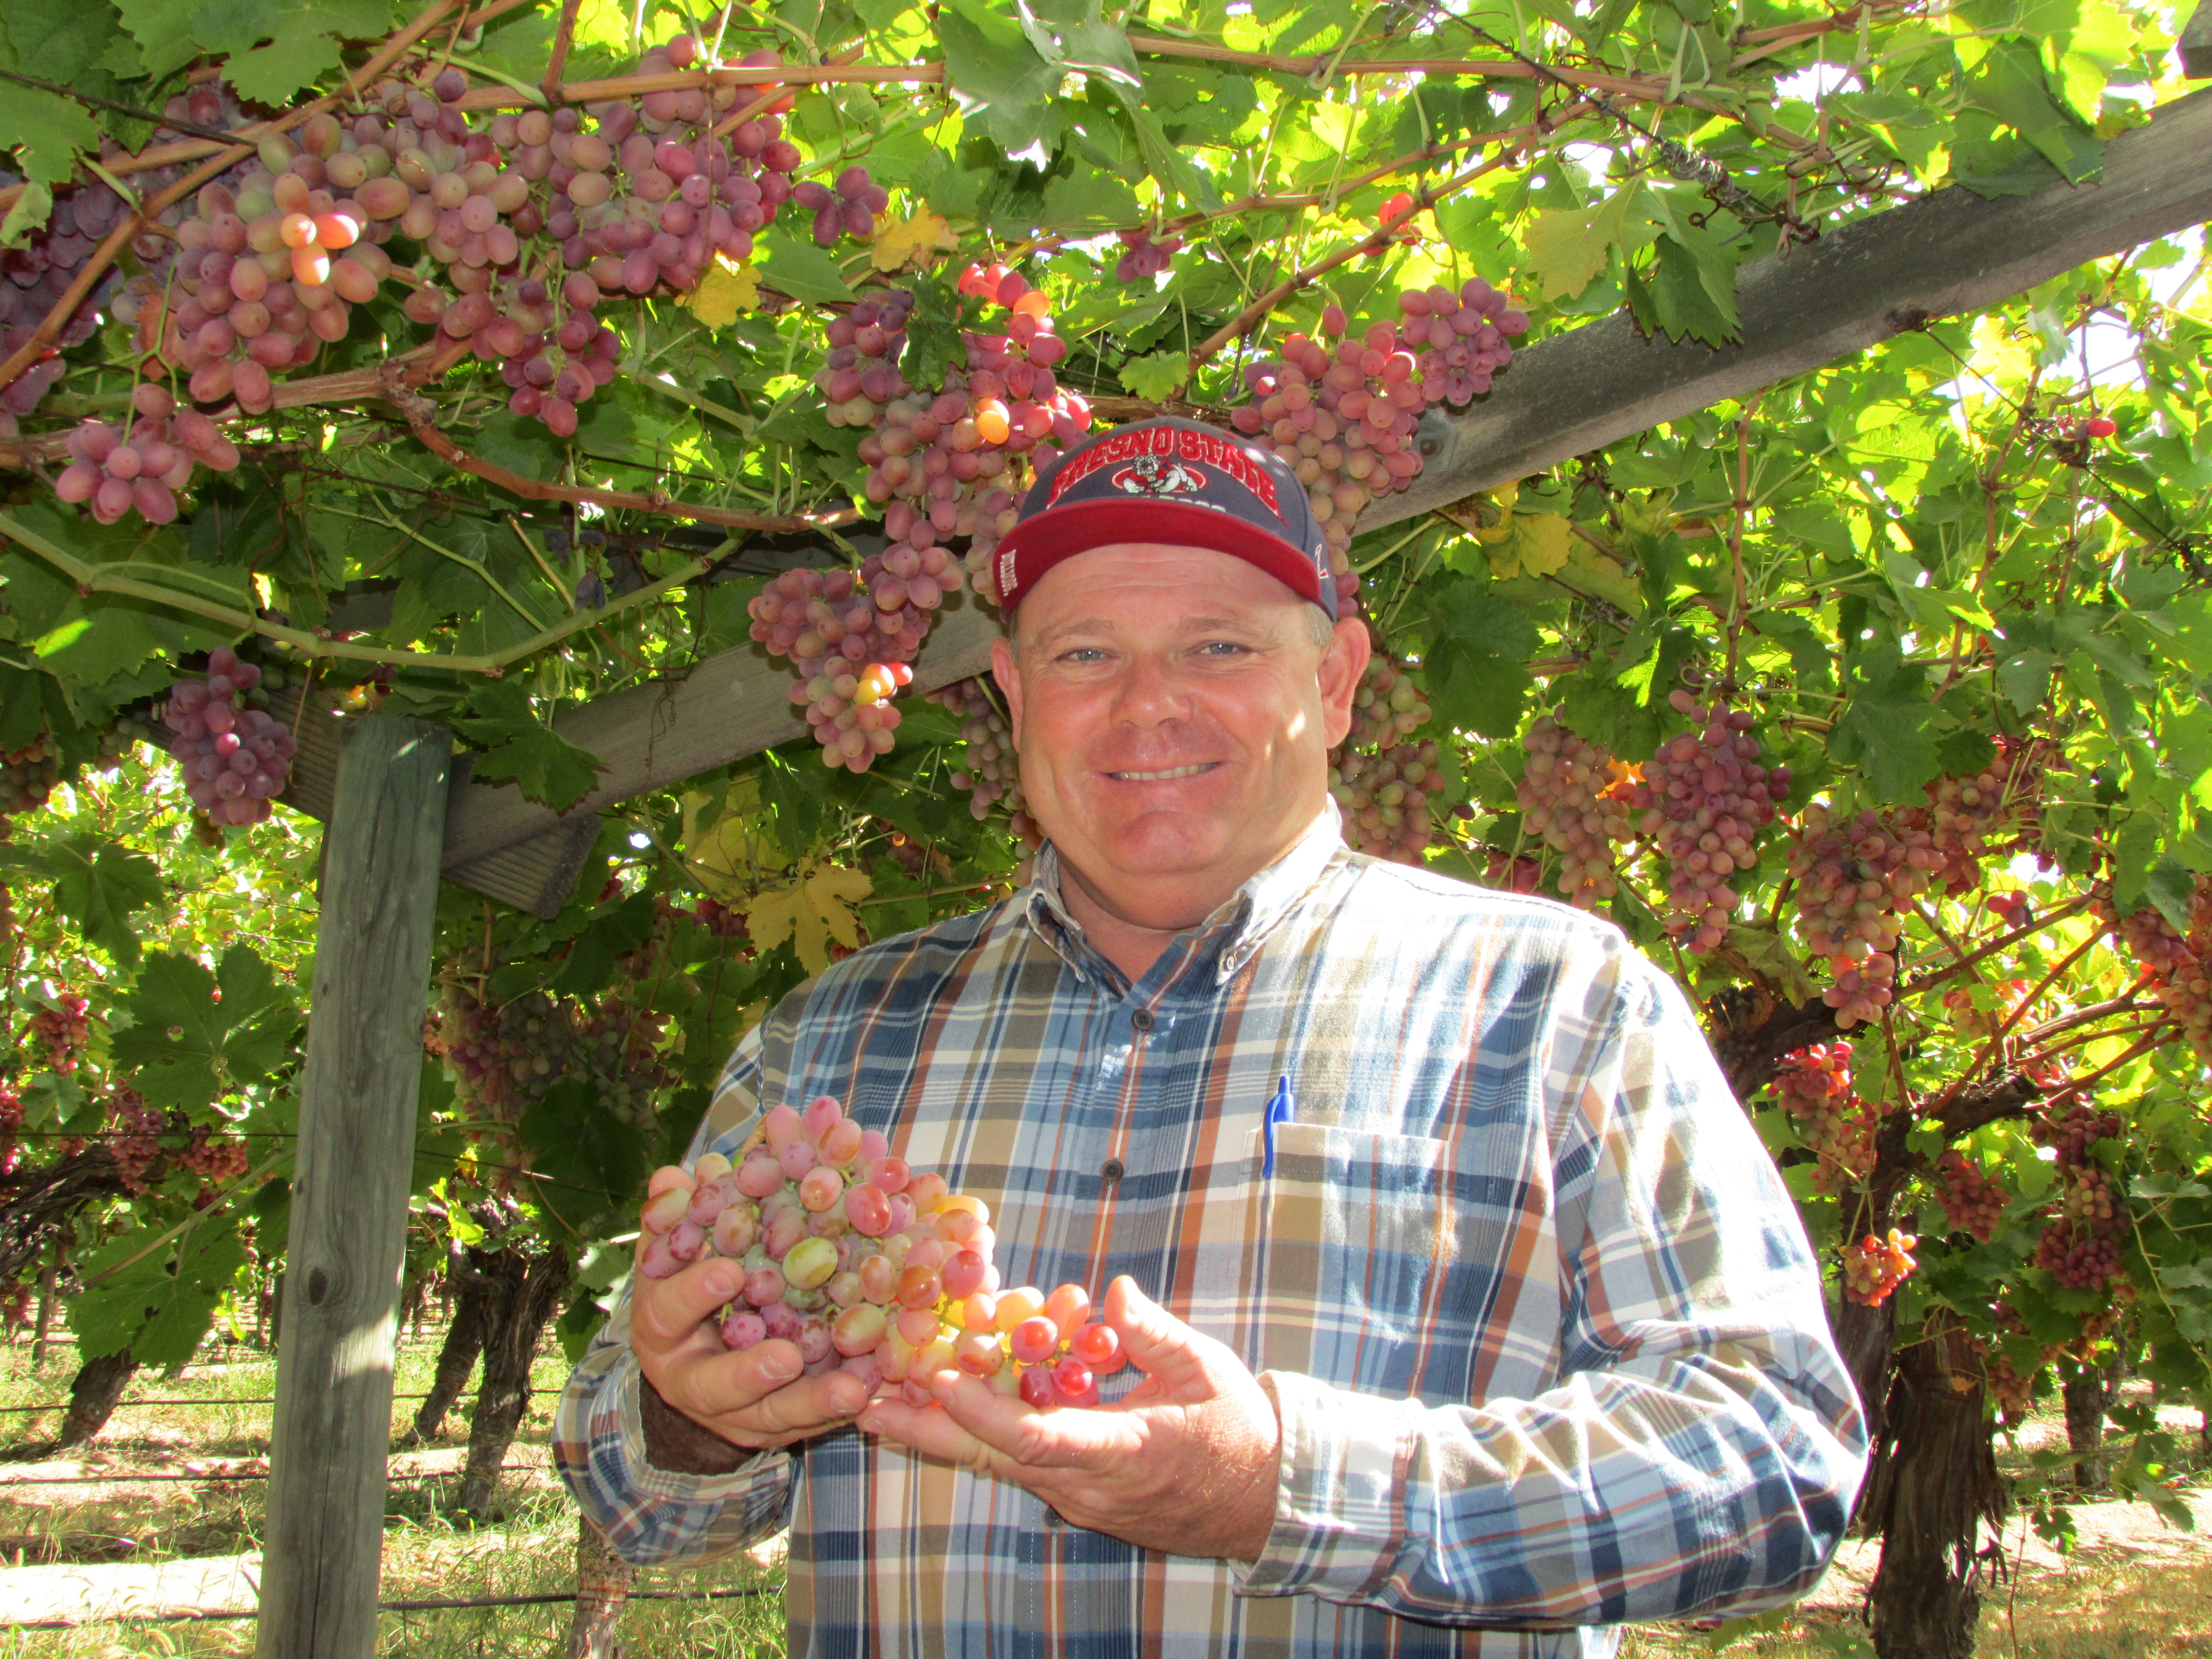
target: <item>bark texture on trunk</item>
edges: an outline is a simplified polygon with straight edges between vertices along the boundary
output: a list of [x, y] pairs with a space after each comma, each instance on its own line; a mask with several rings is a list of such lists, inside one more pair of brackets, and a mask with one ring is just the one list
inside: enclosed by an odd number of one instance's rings
[[2079, 1367], [2061, 1385], [2069, 1448], [2073, 1455], [2073, 1478], [2077, 1492], [2086, 1493], [2101, 1490], [2105, 1485], [2104, 1434], [2107, 1398], [2106, 1378], [2101, 1368]]
[[411, 1446], [435, 1440], [442, 1435], [447, 1413], [465, 1389], [483, 1343], [483, 1314], [484, 1296], [480, 1278], [461, 1267], [456, 1273], [463, 1278], [428, 1393], [418, 1408], [410, 1431], [403, 1438], [403, 1445]]
[[624, 1651], [617, 1638], [620, 1614], [635, 1577], [636, 1569], [614, 1552], [589, 1521], [580, 1516], [577, 1553], [577, 1598], [562, 1659], [621, 1659]]
[[127, 1347], [113, 1354], [98, 1357], [83, 1362], [71, 1384], [70, 1403], [64, 1418], [57, 1447], [70, 1448], [90, 1442], [103, 1429], [120, 1401], [139, 1364]]
[[556, 1245], [542, 1254], [526, 1255], [519, 1249], [482, 1253], [482, 1261], [471, 1261], [484, 1279], [483, 1371], [473, 1419], [458, 1506], [472, 1514], [487, 1514], [497, 1491], [500, 1472], [529, 1398], [531, 1366], [544, 1327], [557, 1310], [571, 1275], [567, 1253]]
[[1865, 1527], [1883, 1537], [1882, 1557], [1870, 1595], [1875, 1646], [1881, 1659], [1972, 1659], [1981, 1589], [1980, 1524], [2001, 1527], [2009, 1503], [1996, 1465], [1979, 1368], [1962, 1327], [1931, 1322], [1920, 1339], [1898, 1352], [1880, 1460], [1861, 1510]]

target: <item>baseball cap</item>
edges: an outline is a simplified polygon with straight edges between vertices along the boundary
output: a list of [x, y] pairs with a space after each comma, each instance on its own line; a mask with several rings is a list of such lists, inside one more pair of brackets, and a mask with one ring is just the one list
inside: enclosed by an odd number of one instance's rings
[[1245, 560], [1337, 617], [1338, 594], [1321, 525], [1314, 519], [1305, 488], [1283, 459], [1240, 436], [1203, 422], [1160, 416], [1115, 428], [1067, 451], [1042, 470], [1018, 508], [1017, 523], [995, 550], [994, 568], [1002, 610], [1009, 614], [1046, 572], [1065, 558], [1099, 547], [1127, 542], [1206, 548]]

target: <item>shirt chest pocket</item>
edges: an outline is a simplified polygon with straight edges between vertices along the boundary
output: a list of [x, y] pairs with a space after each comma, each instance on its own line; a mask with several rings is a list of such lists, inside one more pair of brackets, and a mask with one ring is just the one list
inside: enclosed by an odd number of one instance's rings
[[[1258, 1346], [1264, 1367], [1303, 1371], [1340, 1385], [1383, 1392], [1453, 1397], [1471, 1346], [1468, 1316], [1497, 1279], [1503, 1227], [1455, 1164], [1451, 1143], [1418, 1137], [1291, 1122], [1276, 1127], [1274, 1176], [1256, 1184], [1251, 1224], [1263, 1300]], [[1255, 1168], [1264, 1154], [1255, 1131]]]

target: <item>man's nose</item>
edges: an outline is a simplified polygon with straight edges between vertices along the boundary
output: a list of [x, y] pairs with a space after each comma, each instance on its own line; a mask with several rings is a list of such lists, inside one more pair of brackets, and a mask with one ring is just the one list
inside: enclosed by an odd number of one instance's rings
[[1189, 699], [1188, 688], [1166, 653], [1139, 652], [1130, 653], [1118, 685], [1115, 712], [1118, 720], [1146, 726], [1188, 718]]

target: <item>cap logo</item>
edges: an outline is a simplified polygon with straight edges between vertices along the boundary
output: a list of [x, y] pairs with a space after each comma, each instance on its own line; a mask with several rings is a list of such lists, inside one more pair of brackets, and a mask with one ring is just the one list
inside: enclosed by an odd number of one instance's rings
[[[1150, 462], [1157, 471], [1191, 474], [1182, 462], [1195, 462], [1220, 471], [1256, 497], [1279, 520], [1282, 515], [1273, 477], [1240, 446], [1213, 432], [1154, 425], [1110, 433], [1069, 456], [1052, 480], [1047, 507], [1055, 504], [1069, 489], [1099, 469], [1117, 463]], [[1206, 488], [1203, 477], [1191, 473], [1192, 482], [1176, 483], [1171, 490], [1147, 488], [1130, 492], [1150, 495], [1194, 493]], [[1120, 472], [1109, 481], [1127, 490]], [[1134, 464], [1125, 471], [1137, 474]]]
[[1126, 493], [1137, 495], [1158, 496], [1199, 493], [1205, 488], [1204, 480], [1194, 470], [1179, 461], [1164, 461], [1158, 455], [1141, 454], [1129, 465], [1111, 475], [1110, 483]]

